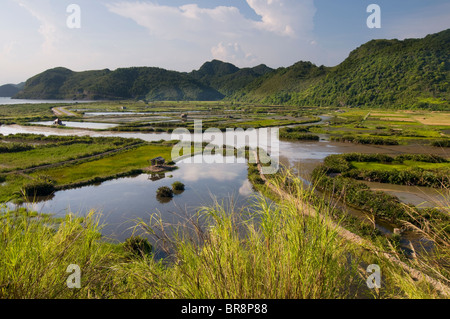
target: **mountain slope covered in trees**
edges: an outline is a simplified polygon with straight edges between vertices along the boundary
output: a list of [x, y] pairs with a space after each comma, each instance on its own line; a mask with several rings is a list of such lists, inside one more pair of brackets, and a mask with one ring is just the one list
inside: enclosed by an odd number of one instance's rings
[[65, 68], [55, 68], [44, 72], [33, 77], [27, 81], [24, 90], [18, 93], [14, 98], [37, 99], [131, 99], [164, 100], [218, 100], [224, 97], [221, 93], [183, 73], [156, 68], [144, 67], [134, 67], [132, 68], [122, 68], [112, 71], [107, 69], [95, 71], [75, 72]]
[[420, 39], [392, 40], [372, 40], [351, 52], [346, 60], [334, 67], [317, 66], [310, 62], [300, 61], [289, 67], [274, 70], [263, 64], [252, 68], [238, 68], [232, 64], [214, 60], [203, 64], [200, 69], [187, 73], [172, 71], [151, 67], [124, 68], [111, 71], [107, 69], [95, 71], [74, 72], [65, 68], [57, 68], [46, 71], [33, 77], [26, 82], [25, 87], [14, 98], [39, 99], [143, 99], [151, 101], [158, 100], [225, 100], [267, 104], [280, 104], [298, 106], [356, 106], [414, 108], [450, 109], [450, 29]]
[[300, 62], [288, 68], [280, 68], [255, 81], [232, 96], [239, 101], [278, 104], [321, 106], [335, 105], [350, 106], [395, 107], [401, 108], [422, 107], [427, 107], [435, 109], [450, 109], [450, 29], [430, 35], [422, 39], [390, 40], [373, 40], [352, 51], [347, 59], [336, 67], [328, 68], [322, 66], [318, 67], [307, 62]]
[[23, 89], [25, 83], [21, 83], [19, 84], [7, 84], [0, 86], [0, 97], [11, 97], [15, 95], [22, 89]]
[[264, 75], [273, 71], [274, 70], [263, 64], [250, 68], [245, 68], [241, 69], [229, 63], [226, 63], [216, 60], [210, 62], [206, 62], [198, 71], [193, 71], [189, 74], [194, 78], [217, 90], [226, 96], [232, 94]]

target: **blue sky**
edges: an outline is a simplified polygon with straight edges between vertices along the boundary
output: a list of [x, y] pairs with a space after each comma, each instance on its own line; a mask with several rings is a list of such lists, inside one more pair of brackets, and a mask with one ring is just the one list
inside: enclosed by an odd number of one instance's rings
[[[299, 60], [310, 61], [318, 65], [333, 66], [343, 61], [353, 49], [370, 40], [379, 38], [398, 39], [421, 37], [450, 28], [450, 2], [446, 0], [275, 0], [204, 0], [198, 1], [178, 0], [0, 0], [0, 84], [20, 82], [49, 68], [63, 66], [76, 71], [135, 66], [156, 66], [168, 69], [188, 72], [199, 67], [206, 61], [218, 59], [232, 63], [240, 67], [254, 66], [263, 63], [273, 68], [291, 65]], [[381, 9], [381, 29], [369, 29], [365, 23], [369, 15], [366, 11], [368, 4], [378, 4]], [[69, 15], [66, 10], [70, 4], [78, 4], [81, 10], [81, 29], [69, 29], [66, 22]]]

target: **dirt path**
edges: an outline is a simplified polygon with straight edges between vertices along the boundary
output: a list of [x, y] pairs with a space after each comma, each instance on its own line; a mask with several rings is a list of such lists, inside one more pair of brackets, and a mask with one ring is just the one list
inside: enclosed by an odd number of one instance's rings
[[59, 117], [62, 116], [76, 116], [78, 115], [74, 113], [65, 109], [64, 107], [54, 107], [56, 108], [52, 108], [53, 113], [57, 116]]
[[304, 202], [281, 189], [270, 183], [262, 172], [262, 167], [259, 160], [257, 152], [254, 152], [260, 176], [264, 181], [266, 186], [273, 192], [278, 195], [283, 199], [287, 200], [296, 204], [298, 211], [307, 216], [314, 217], [318, 215], [324, 224], [333, 229], [342, 237], [347, 240], [375, 253], [377, 256], [381, 255], [390, 261], [397, 264], [408, 273], [409, 273], [412, 278], [416, 280], [425, 280], [444, 296], [450, 297], [450, 288], [447, 286], [425, 274], [409, 266], [394, 256], [386, 252], [379, 251], [379, 248], [375, 247], [372, 243], [340, 226], [328, 218], [324, 217], [319, 213], [309, 203]]

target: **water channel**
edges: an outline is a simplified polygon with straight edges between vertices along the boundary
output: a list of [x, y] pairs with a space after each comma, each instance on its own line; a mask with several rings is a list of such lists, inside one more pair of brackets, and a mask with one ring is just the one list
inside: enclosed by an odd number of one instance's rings
[[[57, 192], [52, 196], [32, 205], [35, 210], [62, 216], [69, 211], [84, 215], [92, 209], [102, 212], [102, 221], [106, 224], [103, 233], [113, 238], [121, 240], [130, 235], [131, 219], [139, 218], [148, 219], [151, 214], [160, 213], [167, 222], [179, 222], [182, 216], [190, 216], [199, 206], [212, 204], [215, 198], [228, 201], [233, 200], [237, 207], [245, 207], [255, 194], [247, 178], [247, 166], [245, 162], [229, 164], [220, 164], [217, 158], [200, 164], [190, 163], [185, 160], [177, 163], [179, 169], [161, 176], [150, 176], [146, 174], [104, 182], [100, 184], [80, 188]], [[276, 144], [279, 149], [279, 159], [281, 164], [291, 168], [307, 183], [311, 172], [327, 155], [353, 152], [370, 153], [398, 154], [413, 153], [433, 154], [448, 157], [446, 149], [427, 146], [411, 146], [397, 145], [393, 146], [361, 145], [328, 141], [324, 135], [318, 142], [304, 141], [285, 141], [276, 139]], [[86, 135], [94, 137], [101, 136], [115, 136], [129, 138], [139, 138], [146, 141], [170, 140], [174, 138], [171, 133], [135, 133], [96, 131], [77, 129], [60, 129], [52, 127], [8, 125], [0, 127], [0, 134], [6, 135], [20, 133], [28, 133], [48, 135]], [[395, 195], [401, 193], [400, 200], [415, 203], [412, 199], [419, 196], [422, 204], [427, 198], [429, 203], [442, 201], [442, 192], [428, 188], [402, 186], [401, 192], [396, 187], [389, 189], [392, 185], [370, 185], [374, 188], [381, 188]], [[186, 190], [165, 204], [156, 198], [156, 190], [161, 186], [169, 186], [176, 181], [182, 181], [186, 186]], [[206, 142], [209, 138], [198, 134], [184, 134], [175, 138], [194, 141], [202, 136]], [[231, 132], [229, 137], [217, 144], [225, 144], [244, 132]], [[380, 229], [390, 231], [389, 227], [379, 224]], [[271, 153], [271, 146], [265, 148]], [[326, 121], [328, 117], [322, 117], [322, 121]]]

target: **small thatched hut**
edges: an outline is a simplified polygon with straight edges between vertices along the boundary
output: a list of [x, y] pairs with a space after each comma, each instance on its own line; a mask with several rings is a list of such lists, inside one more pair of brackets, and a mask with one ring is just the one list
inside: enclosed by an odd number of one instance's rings
[[164, 165], [165, 163], [165, 159], [162, 157], [157, 157], [153, 159], [151, 159], [151, 165], [153, 166]]

